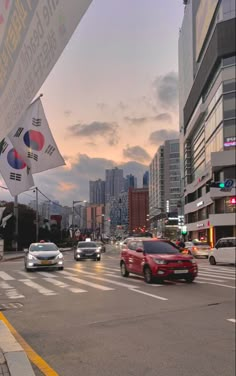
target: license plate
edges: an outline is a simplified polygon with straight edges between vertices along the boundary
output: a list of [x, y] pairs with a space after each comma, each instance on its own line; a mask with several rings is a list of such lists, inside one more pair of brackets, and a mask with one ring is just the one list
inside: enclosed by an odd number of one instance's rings
[[45, 260], [43, 261], [41, 261], [42, 266], [43, 265], [46, 265], [51, 264], [51, 261]]
[[184, 269], [186, 270], [174, 270], [174, 274], [183, 274], [188, 273], [188, 270]]

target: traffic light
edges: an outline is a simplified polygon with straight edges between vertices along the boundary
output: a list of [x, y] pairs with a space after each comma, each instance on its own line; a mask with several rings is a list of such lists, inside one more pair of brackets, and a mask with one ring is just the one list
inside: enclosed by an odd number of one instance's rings
[[182, 226], [181, 233], [183, 235], [187, 235], [187, 227], [186, 226]]
[[236, 203], [236, 197], [231, 197], [230, 200], [230, 204], [235, 205]]
[[213, 188], [217, 188], [221, 189], [225, 188], [225, 183], [220, 181], [216, 182], [210, 182], [206, 184], [208, 187]]

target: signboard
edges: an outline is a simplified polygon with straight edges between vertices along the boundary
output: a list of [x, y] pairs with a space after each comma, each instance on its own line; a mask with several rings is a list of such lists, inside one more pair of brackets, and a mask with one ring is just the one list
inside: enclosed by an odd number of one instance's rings
[[224, 140], [224, 146], [225, 148], [234, 147], [236, 146], [236, 137], [234, 136], [230, 137], [225, 137]]
[[0, 140], [6, 136], [16, 125], [23, 113], [37, 93], [51, 70], [55, 64], [69, 40], [76, 27], [92, 1], [93, 0], [71, 0], [67, 1], [61, 0], [17, 0], [13, 1], [0, 1], [0, 8], [0, 115]]

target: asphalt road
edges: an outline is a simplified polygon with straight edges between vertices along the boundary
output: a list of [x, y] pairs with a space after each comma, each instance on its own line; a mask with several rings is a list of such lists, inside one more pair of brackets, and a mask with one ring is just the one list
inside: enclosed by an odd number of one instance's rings
[[[22, 260], [7, 262], [0, 264], [0, 308], [9, 321], [31, 347], [61, 376], [190, 376], [234, 376], [235, 369], [235, 267], [226, 265], [212, 266], [205, 260], [199, 260], [199, 277], [194, 284], [187, 284], [183, 282], [147, 285], [142, 278], [133, 276], [122, 278], [119, 272], [119, 250], [115, 248], [108, 250], [100, 262], [86, 261], [75, 263], [71, 251], [65, 254], [65, 271], [25, 273]], [[44, 375], [40, 371], [36, 371], [36, 375]]]

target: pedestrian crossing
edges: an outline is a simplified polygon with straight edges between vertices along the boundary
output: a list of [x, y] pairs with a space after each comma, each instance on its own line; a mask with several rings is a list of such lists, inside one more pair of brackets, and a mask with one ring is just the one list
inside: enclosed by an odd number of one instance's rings
[[[147, 288], [168, 288], [169, 285], [183, 286], [187, 286], [183, 281], [168, 281], [163, 284], [154, 283], [150, 285], [145, 284], [142, 276], [137, 276], [131, 275], [126, 279], [121, 276], [119, 267], [100, 264], [88, 269], [88, 265], [84, 265], [77, 265], [73, 267], [68, 267], [62, 271], [37, 271], [33, 273], [28, 273], [22, 270], [0, 271], [0, 301], [2, 295], [12, 300], [16, 300], [23, 299], [34, 293], [44, 296], [55, 296], [61, 294], [62, 291], [66, 291], [72, 294], [88, 293], [93, 290], [104, 292], [110, 292], [119, 289], [126, 289], [137, 292], [144, 293], [139, 289], [145, 286]], [[235, 268], [231, 267], [200, 265], [198, 276], [195, 281], [195, 284], [199, 284], [210, 285], [230, 289], [235, 289]], [[152, 292], [149, 291], [144, 294], [152, 296]], [[156, 298], [164, 299], [158, 296]]]

